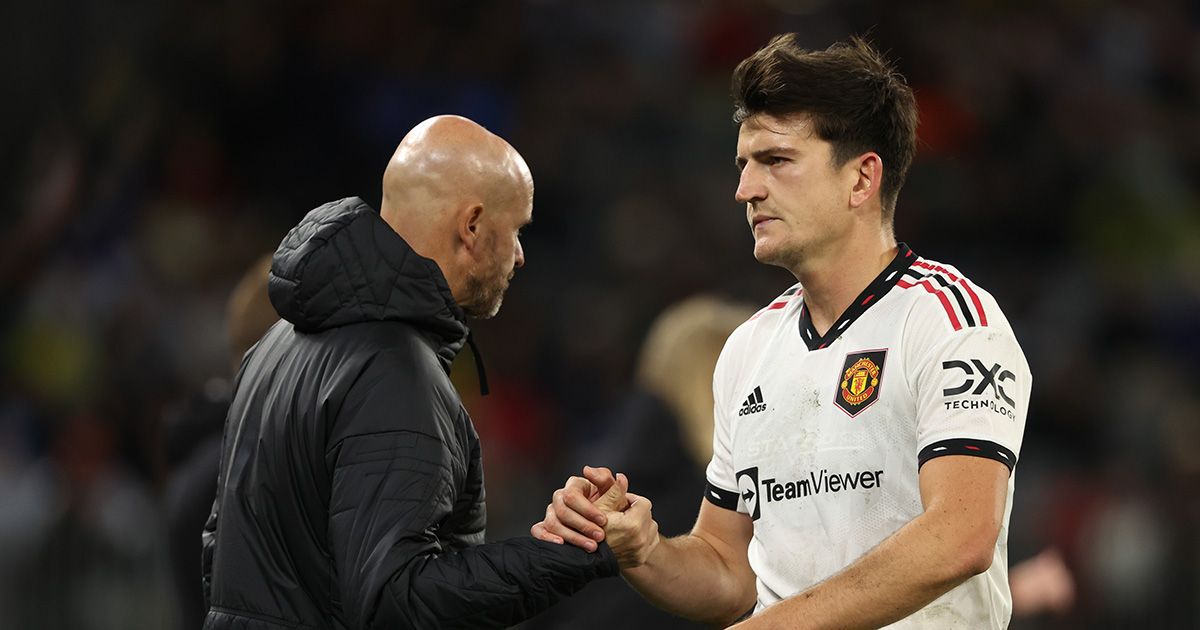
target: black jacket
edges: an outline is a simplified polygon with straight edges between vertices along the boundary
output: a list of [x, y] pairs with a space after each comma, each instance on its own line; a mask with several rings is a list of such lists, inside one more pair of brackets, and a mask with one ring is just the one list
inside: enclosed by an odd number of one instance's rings
[[593, 554], [524, 537], [482, 545], [486, 518], [479, 440], [447, 373], [469, 330], [436, 263], [417, 255], [366, 203], [352, 197], [317, 208], [288, 233], [274, 257], [269, 283], [270, 299], [282, 318], [244, 358], [225, 428], [216, 501], [204, 534], [205, 581], [211, 604], [204, 628], [473, 628], [506, 626], [530, 617], [594, 579], [618, 573], [615, 559], [606, 545]]

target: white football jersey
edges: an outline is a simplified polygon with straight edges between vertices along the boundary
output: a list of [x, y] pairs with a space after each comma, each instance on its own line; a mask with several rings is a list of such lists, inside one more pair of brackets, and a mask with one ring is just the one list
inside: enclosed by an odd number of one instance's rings
[[[994, 299], [952, 267], [920, 258], [902, 243], [897, 256], [823, 337], [814, 329], [805, 308], [801, 286], [794, 286], [740, 327], [729, 337], [714, 373], [714, 455], [707, 469], [706, 498], [717, 506], [749, 514], [754, 523], [748, 558], [757, 576], [758, 611], [840, 572], [923, 511], [917, 471], [925, 461], [944, 455], [969, 455], [994, 459], [1013, 469], [1019, 455], [1031, 386], [1031, 372], [1011, 328]], [[890, 628], [1006, 628], [1012, 612], [1007, 572], [1007, 536], [1014, 484], [1010, 473], [1008, 500], [991, 567]]]

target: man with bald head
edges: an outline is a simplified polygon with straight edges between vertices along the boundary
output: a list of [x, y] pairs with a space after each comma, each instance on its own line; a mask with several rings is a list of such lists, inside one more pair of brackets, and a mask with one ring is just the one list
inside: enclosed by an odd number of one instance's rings
[[465, 118], [444, 116], [427, 120], [412, 130], [398, 147], [385, 172], [381, 217], [421, 255], [436, 260], [444, 273], [459, 305], [471, 316], [489, 318], [497, 313], [514, 269], [523, 265], [524, 257], [518, 237], [520, 228], [531, 221], [533, 186], [531, 174], [523, 159], [508, 143]]
[[[225, 428], [216, 502], [204, 532], [205, 590], [210, 603], [205, 629], [506, 627], [534, 615], [598, 577], [617, 574], [619, 563], [607, 543], [594, 552], [523, 538], [483, 544], [485, 513], [480, 447], [475, 429], [447, 375], [452, 361], [469, 338], [465, 317], [494, 317], [515, 269], [525, 263], [518, 230], [531, 221], [533, 182], [524, 160], [508, 143], [467, 119], [442, 115], [419, 124], [403, 139], [385, 170], [381, 212], [354, 197], [317, 207], [289, 232], [274, 255], [269, 281], [270, 300], [282, 318], [243, 358]], [[607, 500], [615, 507], [625, 490], [617, 484]]]

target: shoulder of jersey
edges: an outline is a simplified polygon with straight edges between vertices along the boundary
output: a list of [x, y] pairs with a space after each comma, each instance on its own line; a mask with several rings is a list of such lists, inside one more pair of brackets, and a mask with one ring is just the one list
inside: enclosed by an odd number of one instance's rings
[[799, 299], [802, 294], [802, 286], [798, 283], [788, 289], [754, 314], [743, 326], [759, 320], [759, 318], [776, 316], [782, 314], [786, 308], [795, 300]]
[[800, 298], [802, 291], [801, 285], [798, 283], [792, 286], [759, 310], [746, 321], [741, 324], [730, 336], [731, 341], [735, 340], [744, 341], [749, 337], [754, 336], [754, 331], [763, 331], [772, 330], [786, 319], [786, 314], [790, 312], [788, 307], [793, 304]]
[[908, 307], [924, 321], [939, 322], [952, 331], [958, 331], [981, 327], [1009, 326], [991, 294], [972, 282], [956, 268], [947, 264], [919, 257], [911, 266], [903, 271], [892, 291], [900, 293], [909, 303]]

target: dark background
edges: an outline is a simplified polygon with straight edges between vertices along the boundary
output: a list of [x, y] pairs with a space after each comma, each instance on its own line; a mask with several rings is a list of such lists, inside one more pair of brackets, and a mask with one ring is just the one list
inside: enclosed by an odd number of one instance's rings
[[1060, 549], [1078, 580], [1078, 600], [1069, 614], [1014, 621], [1013, 628], [1197, 627], [1200, 617], [1200, 387], [1200, 190], [1200, 10], [1195, 3], [1158, 1], [922, 2], [791, 0], [748, 2], [510, 0], [501, 2], [107, 2], [7, 2], [0, 10], [0, 199], [0, 353], [0, 628], [169, 628], [175, 608], [167, 576], [163, 494], [173, 461], [167, 437], [199, 396], [220, 399], [229, 369], [224, 303], [238, 277], [312, 207], [352, 194], [378, 205], [382, 168], [405, 131], [429, 115], [458, 112], [510, 139], [526, 158], [536, 178], [535, 220], [523, 240], [527, 258], [497, 319], [475, 325], [495, 394], [479, 400], [469, 357], [457, 375], [484, 442], [492, 539], [524, 534], [587, 448], [605, 438], [616, 406], [628, 389], [641, 336], [660, 309], [701, 290], [763, 305], [794, 281], [786, 272], [756, 264], [742, 210], [732, 199], [736, 178], [728, 82], [732, 67], [777, 32], [796, 31], [814, 48], [863, 32], [898, 61], [921, 103], [921, 144], [897, 211], [897, 236], [923, 256], [952, 263], [997, 297], [1015, 328], [1035, 375], [1009, 540], [1012, 563], [1050, 547]]

